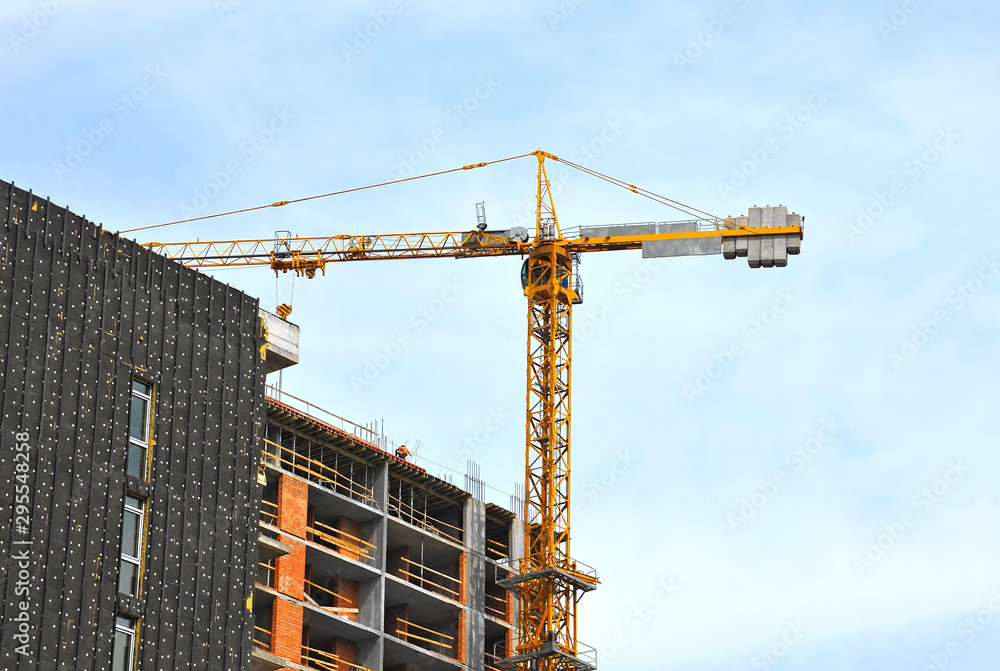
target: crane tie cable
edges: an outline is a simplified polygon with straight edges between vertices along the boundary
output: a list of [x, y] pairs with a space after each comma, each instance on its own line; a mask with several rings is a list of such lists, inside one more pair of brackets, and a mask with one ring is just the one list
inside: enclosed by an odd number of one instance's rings
[[455, 168], [390, 181], [289, 200], [279, 201], [273, 203], [175, 221], [123, 230], [118, 232], [119, 234], [128, 233], [216, 218], [274, 207], [278, 207], [354, 192], [455, 172], [474, 169], [489, 165], [518, 159], [533, 155], [533, 152], [521, 155], [485, 162], [477, 163]]
[[724, 217], [719, 216], [666, 197], [597, 171], [552, 155], [547, 156], [585, 173], [625, 189], [631, 192], [672, 208], [695, 218], [704, 220], [715, 219], [739, 228], [746, 228]]

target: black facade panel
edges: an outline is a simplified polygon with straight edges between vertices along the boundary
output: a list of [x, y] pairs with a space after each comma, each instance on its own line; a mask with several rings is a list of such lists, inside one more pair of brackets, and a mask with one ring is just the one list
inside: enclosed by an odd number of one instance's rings
[[[255, 573], [253, 551], [260, 494], [255, 479], [264, 414], [264, 368], [257, 352], [260, 342], [256, 300], [208, 277], [179, 266], [29, 193], [0, 181], [0, 484], [0, 666], [5, 670], [107, 670], [110, 666], [116, 614], [128, 614], [139, 619], [138, 669], [249, 669], [252, 620], [246, 607]], [[154, 391], [149, 482], [125, 476], [132, 376], [152, 382]], [[117, 593], [125, 499], [128, 491], [145, 499], [146, 525], [140, 598]]]

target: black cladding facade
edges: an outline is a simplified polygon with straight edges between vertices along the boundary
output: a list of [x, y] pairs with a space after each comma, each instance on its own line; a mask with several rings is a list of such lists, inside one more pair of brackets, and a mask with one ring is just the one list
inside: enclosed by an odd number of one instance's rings
[[[253, 590], [260, 491], [256, 483], [258, 444], [265, 420], [264, 374], [257, 300], [207, 276], [185, 268], [8, 183], [0, 182], [0, 389], [3, 393], [0, 426], [0, 666], [4, 670], [109, 670], [118, 615], [137, 621], [136, 668], [149, 670], [198, 669], [218, 671], [249, 668], [252, 626], [248, 600]], [[118, 593], [126, 494], [145, 501], [145, 532], [138, 599]], [[140, 479], [126, 474], [132, 378], [153, 383], [147, 474]]]

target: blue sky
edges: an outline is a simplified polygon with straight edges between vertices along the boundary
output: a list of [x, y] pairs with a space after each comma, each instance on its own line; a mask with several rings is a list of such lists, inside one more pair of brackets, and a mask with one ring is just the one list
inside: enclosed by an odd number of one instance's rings
[[[791, 671], [914, 669], [989, 669], [1000, 659], [1000, 582], [995, 421], [1000, 313], [1000, 234], [989, 219], [997, 181], [1000, 5], [984, 2], [794, 2], [753, 0], [705, 2], [443, 2], [285, 3], [195, 0], [140, 4], [123, 0], [9, 0], [0, 6], [0, 175], [118, 230], [321, 193], [543, 149], [716, 214], [742, 214], [749, 206], [783, 203], [807, 218], [802, 253], [784, 269], [754, 270], [720, 257], [683, 258], [657, 265], [628, 252], [585, 257], [586, 302], [576, 309], [573, 386], [574, 555], [598, 568], [604, 585], [580, 604], [580, 639], [601, 649], [601, 668], [701, 671], [773, 668]], [[481, 465], [493, 499], [504, 502], [522, 476], [526, 308], [515, 259], [341, 264], [314, 281], [276, 281], [266, 270], [226, 271], [222, 279], [257, 296], [269, 308], [294, 296], [293, 320], [302, 327], [303, 364], [283, 375], [284, 388], [360, 423], [381, 419], [393, 440], [420, 440], [420, 464], [460, 480], [470, 455]], [[300, 205], [135, 234], [143, 241], [264, 237], [284, 228], [299, 234], [380, 233], [469, 229], [482, 200], [492, 228], [524, 224], [533, 194], [534, 164], [528, 160]], [[684, 218], [670, 210], [553, 165], [563, 226]], [[392, 359], [362, 386], [365, 366]], [[409, 343], [389, 357], [401, 333]]]

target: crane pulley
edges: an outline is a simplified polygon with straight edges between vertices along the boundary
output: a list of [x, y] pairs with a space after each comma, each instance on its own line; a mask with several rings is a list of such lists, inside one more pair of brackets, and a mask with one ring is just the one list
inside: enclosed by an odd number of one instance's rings
[[[475, 258], [518, 255], [525, 257], [521, 285], [528, 302], [524, 526], [524, 552], [515, 575], [500, 582], [517, 595], [517, 646], [502, 664], [505, 668], [536, 671], [594, 668], [596, 662], [583, 653], [577, 638], [577, 605], [582, 594], [597, 588], [597, 572], [570, 556], [571, 375], [572, 307], [583, 299], [578, 267], [582, 253], [641, 249], [643, 258], [719, 254], [728, 259], [746, 257], [751, 268], [786, 266], [789, 255], [799, 254], [804, 219], [783, 206], [752, 207], [745, 216], [721, 218], [538, 150], [530, 154], [537, 158], [536, 219], [533, 237], [522, 227], [499, 232], [486, 230], [485, 210], [477, 207], [477, 228], [470, 231], [368, 235], [345, 235], [173, 243], [147, 243], [151, 249], [189, 267], [212, 268], [267, 265], [277, 273], [291, 272], [311, 279], [330, 262], [428, 258]], [[564, 232], [559, 224], [544, 160], [558, 161], [692, 216], [687, 221], [586, 227]], [[488, 164], [484, 163], [461, 167], [468, 170]]]

